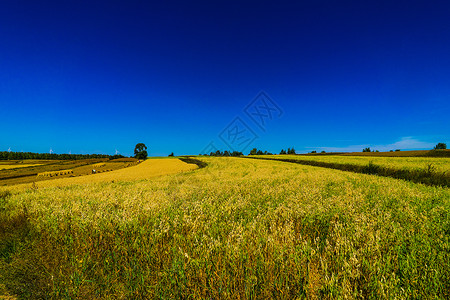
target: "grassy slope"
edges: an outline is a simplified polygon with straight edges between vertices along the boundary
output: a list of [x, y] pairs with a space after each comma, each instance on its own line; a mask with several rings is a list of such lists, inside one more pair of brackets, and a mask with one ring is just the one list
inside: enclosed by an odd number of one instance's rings
[[25, 297], [134, 298], [292, 298], [296, 297], [347, 298], [450, 298], [450, 191], [446, 188], [430, 187], [393, 179], [279, 162], [230, 158], [199, 158], [208, 163], [207, 167], [192, 172], [154, 178], [150, 181], [103, 183], [47, 189], [29, 190], [7, 197], [0, 202], [0, 289]]

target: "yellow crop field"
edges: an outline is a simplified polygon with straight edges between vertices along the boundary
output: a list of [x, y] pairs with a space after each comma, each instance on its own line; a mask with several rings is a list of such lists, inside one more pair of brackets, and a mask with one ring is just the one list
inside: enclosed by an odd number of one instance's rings
[[206, 167], [189, 172], [180, 172], [195, 168], [176, 159], [150, 159], [136, 166], [107, 173], [48, 181], [48, 187], [29, 188], [0, 194], [0, 293], [34, 298], [179, 299], [412, 299], [449, 299], [450, 292], [450, 188], [430, 186], [397, 179], [275, 161], [239, 158], [201, 157]]
[[256, 157], [262, 157], [280, 159], [289, 159], [304, 160], [325, 162], [332, 163], [352, 164], [361, 165], [366, 165], [370, 162], [376, 165], [400, 169], [427, 169], [430, 164], [439, 172], [450, 172], [450, 158], [446, 157], [390, 157], [368, 156], [354, 156], [332, 155], [257, 155]]
[[[33, 186], [38, 187], [59, 187], [77, 184], [87, 184], [99, 182], [118, 181], [129, 181], [147, 179], [162, 175], [171, 174], [193, 170], [198, 167], [195, 165], [185, 163], [177, 159], [148, 159], [148, 160], [133, 166], [109, 172], [82, 176], [56, 179], [52, 180], [40, 181]], [[30, 184], [20, 184], [8, 187], [9, 190], [26, 189], [30, 187]], [[54, 172], [45, 172], [48, 173], [56, 173]]]
[[10, 165], [6, 164], [0, 164], [0, 170], [5, 169], [9, 169], [22, 168], [41, 165], [43, 164], [14, 164]]

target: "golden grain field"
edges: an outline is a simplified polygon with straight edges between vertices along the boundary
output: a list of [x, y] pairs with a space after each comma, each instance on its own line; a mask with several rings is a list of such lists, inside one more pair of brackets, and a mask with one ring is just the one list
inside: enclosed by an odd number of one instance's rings
[[439, 157], [391, 157], [369, 156], [354, 156], [332, 155], [258, 155], [252, 157], [262, 157], [278, 159], [291, 159], [298, 160], [317, 161], [331, 163], [366, 165], [370, 162], [376, 165], [399, 169], [427, 169], [430, 164], [434, 167], [437, 172], [450, 172], [450, 158], [446, 157], [443, 158]]
[[23, 168], [28, 167], [41, 165], [43, 164], [10, 164], [12, 165], [4, 164], [0, 164], [0, 170], [7, 169]]
[[450, 192], [448, 188], [422, 185], [396, 179], [274, 161], [253, 160], [240, 158], [200, 157], [208, 166], [194, 171], [153, 177], [149, 180], [134, 180], [148, 177], [152, 166], [161, 174], [167, 171], [167, 162], [171, 162], [173, 173], [185, 167], [177, 160], [149, 160], [128, 170], [140, 170], [140, 177], [130, 172], [97, 174], [108, 176], [106, 180], [93, 180], [96, 175], [74, 178], [83, 181], [78, 184], [4, 192], [0, 205], [0, 293], [29, 298], [132, 299], [343, 299], [449, 299], [450, 291]]
[[[59, 187], [77, 184], [87, 184], [99, 182], [118, 181], [129, 181], [147, 179], [158, 176], [193, 170], [197, 168], [197, 166], [192, 164], [187, 164], [177, 159], [148, 159], [148, 160], [133, 166], [99, 174], [86, 175], [75, 177], [71, 177], [40, 181], [33, 185], [34, 188], [53, 187]], [[5, 189], [12, 190], [21, 190], [30, 188], [31, 184], [20, 184], [3, 188]], [[51, 174], [55, 172], [47, 172]]]

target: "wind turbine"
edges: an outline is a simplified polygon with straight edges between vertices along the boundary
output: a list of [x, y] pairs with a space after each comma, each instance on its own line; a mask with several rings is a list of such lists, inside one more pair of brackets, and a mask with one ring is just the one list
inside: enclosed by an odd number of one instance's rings
[[52, 154], [53, 152], [53, 151], [51, 147], [49, 153]]
[[119, 153], [119, 152], [116, 148], [115, 150], [115, 155], [118, 155]]
[[9, 147], [8, 150], [8, 152], [11, 152], [11, 147]]

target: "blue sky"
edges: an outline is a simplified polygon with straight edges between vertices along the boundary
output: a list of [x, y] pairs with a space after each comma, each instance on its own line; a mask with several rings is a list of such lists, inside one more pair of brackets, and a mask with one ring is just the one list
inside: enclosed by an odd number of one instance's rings
[[[57, 153], [99, 153], [132, 155], [135, 143], [142, 142], [149, 146], [149, 155], [198, 154], [212, 142], [216, 148], [248, 152], [253, 147], [278, 153], [282, 148], [295, 147], [299, 153], [314, 150], [339, 151], [358, 151], [367, 146], [380, 150], [401, 149], [429, 149], [439, 142], [450, 143], [450, 17], [450, 3], [446, 1], [191, 1], [7, 1], [0, 2], [0, 150], [48, 152], [50, 148]], [[262, 90], [269, 98], [264, 106], [257, 97]], [[229, 133], [247, 133], [247, 137], [239, 139]], [[275, 104], [279, 111], [269, 110]]]

